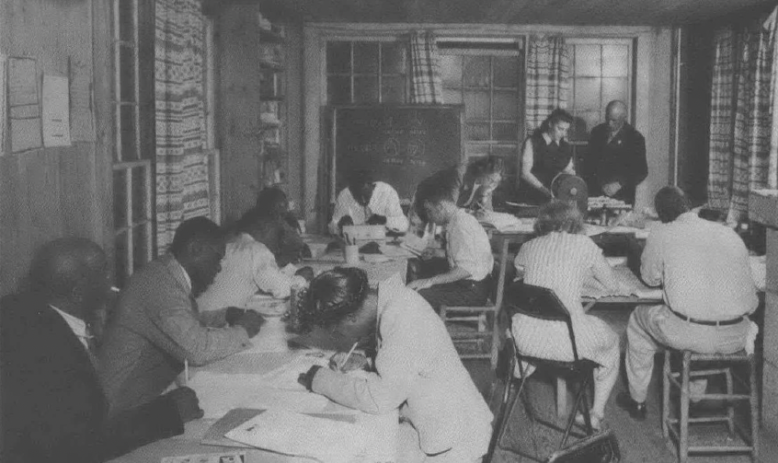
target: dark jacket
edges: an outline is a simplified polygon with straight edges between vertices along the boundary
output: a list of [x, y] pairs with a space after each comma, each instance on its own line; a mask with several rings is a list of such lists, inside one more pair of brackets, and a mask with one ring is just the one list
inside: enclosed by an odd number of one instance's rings
[[96, 371], [86, 349], [62, 317], [44, 301], [35, 295], [17, 295], [4, 298], [0, 304], [0, 360], [3, 442], [1, 461], [8, 463], [28, 462], [32, 463], [63, 462], [91, 463], [104, 461], [156, 440], [183, 433], [183, 424], [172, 399], [163, 396], [148, 404], [117, 415], [109, 421], [106, 419], [107, 405]]
[[607, 124], [601, 124], [595, 127], [591, 132], [586, 160], [586, 175], [590, 196], [603, 196], [602, 187], [607, 184], [617, 180], [622, 186], [621, 190], [613, 197], [623, 200], [628, 203], [634, 204], [636, 186], [646, 178], [648, 172], [646, 157], [645, 139], [634, 127], [625, 123], [621, 129], [612, 140], [608, 141], [609, 133], [609, 128]]

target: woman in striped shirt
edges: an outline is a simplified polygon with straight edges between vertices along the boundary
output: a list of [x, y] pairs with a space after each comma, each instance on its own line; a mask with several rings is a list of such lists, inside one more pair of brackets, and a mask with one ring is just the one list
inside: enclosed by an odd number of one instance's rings
[[[588, 237], [582, 234], [583, 222], [580, 212], [573, 202], [553, 201], [541, 207], [535, 226], [537, 237], [522, 246], [515, 260], [515, 265], [519, 275], [523, 274], [525, 283], [552, 289], [567, 308], [571, 316], [579, 355], [596, 362], [600, 365], [595, 371], [595, 395], [592, 410], [592, 426], [598, 429], [604, 416], [604, 409], [611, 391], [618, 377], [620, 353], [618, 336], [605, 322], [594, 316], [585, 314], [581, 301], [582, 289], [585, 279], [593, 277], [610, 292], [619, 293], [619, 283], [598, 246]], [[518, 347], [525, 355], [553, 360], [568, 361], [573, 360], [569, 334], [563, 322], [541, 320], [517, 314], [512, 321], [512, 332]]]

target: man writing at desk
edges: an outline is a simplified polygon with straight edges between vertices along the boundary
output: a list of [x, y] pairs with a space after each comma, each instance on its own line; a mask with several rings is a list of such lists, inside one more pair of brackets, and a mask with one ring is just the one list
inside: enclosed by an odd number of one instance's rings
[[[661, 346], [709, 354], [719, 353], [730, 354], [744, 349], [750, 334], [754, 336], [756, 327], [747, 317], [757, 308], [758, 300], [748, 258], [748, 252], [741, 238], [732, 230], [723, 225], [701, 219], [693, 212], [683, 191], [676, 187], [669, 186], [661, 189], [655, 197], [655, 208], [662, 224], [651, 231], [641, 258], [641, 274], [644, 281], [651, 286], [662, 285], [665, 305], [638, 308], [631, 315], [627, 329], [626, 371], [629, 383], [629, 395], [622, 393], [617, 396], [617, 404], [636, 419], [643, 420], [646, 416], [645, 400], [653, 369], [654, 355]], [[703, 393], [707, 384], [703, 381], [692, 381], [691, 387], [692, 393]]]
[[338, 195], [332, 219], [329, 226], [330, 232], [336, 235], [340, 234], [343, 226], [352, 225], [384, 225], [389, 230], [403, 233], [408, 230], [409, 222], [401, 207], [399, 196], [393, 187], [386, 183], [374, 180], [373, 175], [369, 170], [359, 169], [352, 172], [348, 180], [348, 186], [341, 191]]

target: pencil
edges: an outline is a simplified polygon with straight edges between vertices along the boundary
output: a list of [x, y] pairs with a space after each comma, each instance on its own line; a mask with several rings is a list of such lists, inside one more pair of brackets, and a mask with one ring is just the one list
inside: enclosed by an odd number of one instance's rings
[[353, 353], [358, 345], [358, 341], [353, 344], [353, 345], [349, 352], [348, 352], [346, 356], [341, 362], [338, 368], [341, 372], [343, 368], [346, 364], [350, 357]]
[[184, 372], [185, 374], [184, 379], [185, 381], [184, 386], [188, 386], [189, 376], [189, 370], [188, 361], [186, 358], [184, 361]]

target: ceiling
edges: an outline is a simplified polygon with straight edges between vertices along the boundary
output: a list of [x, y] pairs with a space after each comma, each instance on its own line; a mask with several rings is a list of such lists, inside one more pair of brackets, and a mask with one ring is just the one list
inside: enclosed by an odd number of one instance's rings
[[[261, 0], [262, 9], [278, 19], [300, 20], [320, 22], [413, 23], [462, 23], [517, 24], [602, 25], [672, 25], [696, 23], [724, 18], [731, 19], [754, 8], [766, 8], [775, 4], [775, 0]], [[217, 4], [225, 0], [205, 0], [206, 3]]]

